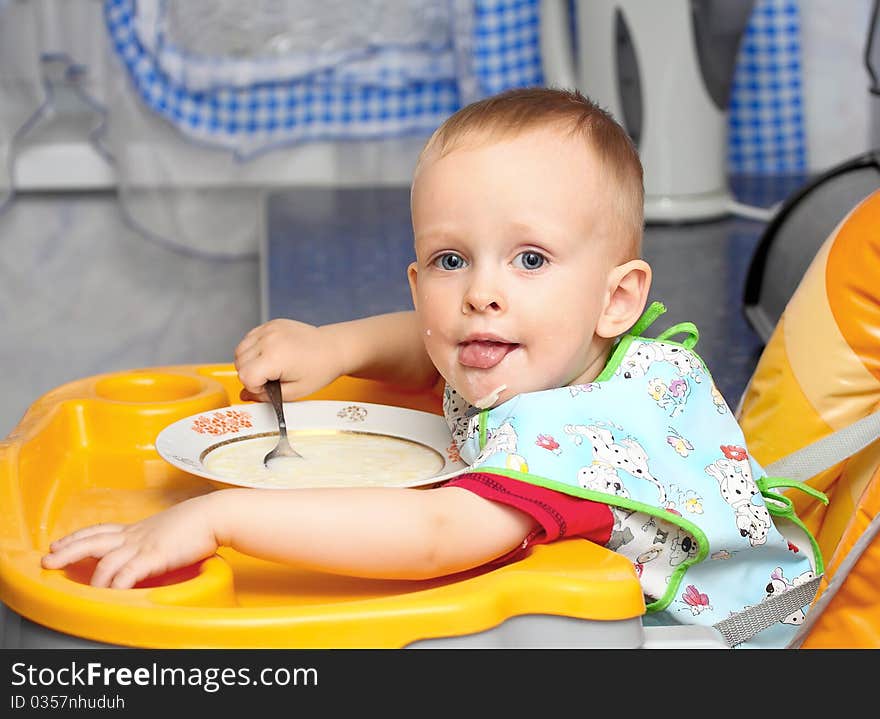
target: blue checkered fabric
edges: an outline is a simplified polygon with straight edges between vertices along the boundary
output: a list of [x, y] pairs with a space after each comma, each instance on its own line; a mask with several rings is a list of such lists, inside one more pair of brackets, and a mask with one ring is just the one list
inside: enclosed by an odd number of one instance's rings
[[734, 73], [729, 104], [728, 170], [732, 173], [767, 174], [803, 172], [807, 166], [807, 152], [803, 114], [800, 51], [800, 20], [797, 0], [758, 0], [742, 39]]
[[478, 0], [475, 4], [474, 45], [473, 57], [474, 71], [478, 79], [482, 96], [494, 94], [513, 87], [525, 87], [543, 84], [544, 79], [541, 65], [539, 0]]
[[[147, 105], [191, 140], [227, 148], [243, 158], [283, 145], [305, 141], [399, 137], [410, 134], [427, 134], [467, 101], [511, 87], [541, 84], [542, 80], [538, 35], [538, 4], [536, 0], [482, 0], [450, 3], [450, 17], [467, 10], [470, 35], [460, 47], [451, 41], [413, 50], [386, 48], [366, 70], [362, 61], [358, 72], [343, 64], [323, 67], [310, 72], [295, 72], [289, 64], [278, 63], [278, 79], [267, 78], [265, 61], [239, 60], [232, 68], [228, 59], [217, 59], [212, 77], [208, 58], [183, 55], [161, 36], [145, 34], [137, 0], [104, 0], [104, 16], [113, 48], [127, 69], [135, 90]], [[468, 49], [470, 56], [461, 59], [462, 46]], [[454, 39], [456, 27], [448, 35]], [[465, 92], [464, 80], [471, 84]]]
[[[304, 65], [300, 58], [283, 58], [272, 64], [253, 59], [235, 60], [186, 54], [158, 32], [154, 37], [144, 33], [144, 8], [163, 8], [160, 0], [104, 0], [105, 19], [114, 50], [127, 69], [136, 91], [147, 105], [191, 140], [228, 149], [243, 158], [283, 145], [316, 140], [373, 139], [430, 133], [449, 115], [471, 100], [510, 88], [542, 85], [539, 0], [449, 0], [450, 32], [427, 46], [382, 49], [369, 58], [329, 57], [319, 67]], [[772, 173], [805, 170], [806, 146], [802, 111], [798, 0], [758, 0], [742, 41], [731, 88], [728, 163], [730, 172]]]

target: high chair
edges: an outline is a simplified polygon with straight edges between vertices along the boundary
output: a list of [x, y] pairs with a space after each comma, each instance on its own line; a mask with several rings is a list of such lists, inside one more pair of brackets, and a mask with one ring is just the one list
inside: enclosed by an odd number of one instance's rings
[[[379, 581], [329, 575], [250, 558], [225, 547], [198, 564], [141, 583], [133, 590], [121, 591], [88, 586], [94, 563], [85, 561], [61, 570], [42, 570], [39, 559], [53, 539], [88, 523], [136, 521], [181, 500], [214, 489], [208, 481], [169, 465], [154, 449], [158, 432], [176, 420], [236, 403], [241, 385], [231, 364], [156, 367], [84, 378], [56, 388], [35, 401], [14, 431], [0, 445], [0, 600], [6, 606], [0, 645], [7, 648], [127, 646], [145, 648], [354, 648], [515, 647], [726, 648], [717, 630], [698, 626], [651, 627], [635, 569], [623, 556], [584, 540], [569, 540], [538, 546], [520, 562], [426, 581]], [[880, 234], [880, 190], [866, 197], [831, 233], [810, 266], [766, 346], [737, 411], [751, 454], [768, 470], [808, 445], [875, 413], [880, 402]], [[790, 495], [802, 519], [818, 538], [827, 570], [811, 610], [792, 647], [880, 647], [880, 543], [875, 539], [880, 526], [880, 443], [871, 443], [807, 480], [832, 499], [827, 507], [800, 492]], [[351, 402], [375, 402], [441, 414], [440, 393], [408, 393], [388, 385], [345, 377], [306, 399], [344, 399]]]
[[[2, 643], [6, 648], [123, 646], [149, 648], [386, 648], [413, 646], [596, 646], [637, 647], [647, 641], [641, 621], [645, 606], [633, 566], [617, 554], [580, 539], [539, 547], [524, 560], [492, 570], [477, 570], [429, 581], [380, 581], [328, 575], [254, 559], [226, 548], [201, 563], [143, 582], [127, 592], [88, 586], [94, 562], [86, 560], [62, 570], [42, 570], [39, 560], [51, 540], [80, 526], [106, 521], [133, 522], [183, 499], [214, 489], [212, 483], [173, 467], [156, 453], [154, 442], [160, 430], [175, 420], [238, 402], [239, 383], [232, 365], [196, 365], [153, 368], [89, 377], [63, 385], [38, 399], [0, 448], [0, 598], [7, 607]], [[339, 399], [387, 404], [441, 413], [438, 393], [409, 394], [375, 382], [344, 377], [307, 399]], [[660, 638], [676, 639], [674, 631]]]

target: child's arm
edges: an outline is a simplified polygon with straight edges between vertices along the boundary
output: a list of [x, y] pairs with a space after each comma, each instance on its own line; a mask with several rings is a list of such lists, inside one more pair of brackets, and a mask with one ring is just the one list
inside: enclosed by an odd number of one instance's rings
[[243, 400], [268, 401], [262, 386], [268, 379], [281, 379], [284, 399], [289, 401], [317, 391], [342, 375], [381, 380], [414, 389], [432, 387], [439, 377], [425, 350], [420, 329], [414, 311], [385, 314], [317, 327], [290, 319], [275, 319], [256, 327], [246, 334], [235, 350], [235, 365], [244, 388], [241, 394]]
[[338, 488], [283, 490], [229, 489], [193, 498], [132, 525], [98, 525], [82, 529], [53, 543], [43, 561], [44, 568], [59, 568], [87, 557], [100, 558], [90, 583], [98, 587], [129, 588], [146, 577], [155, 576], [210, 556], [220, 546], [229, 546], [249, 555], [334, 573], [371, 578], [420, 579], [441, 576], [479, 566], [516, 548], [536, 525], [533, 519], [519, 510], [490, 501], [459, 487], [443, 487], [429, 490], [386, 488]]

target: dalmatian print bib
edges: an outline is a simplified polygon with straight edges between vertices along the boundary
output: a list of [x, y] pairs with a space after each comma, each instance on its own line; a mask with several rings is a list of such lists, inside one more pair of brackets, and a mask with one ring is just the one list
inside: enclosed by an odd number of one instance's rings
[[[445, 388], [444, 412], [462, 458], [469, 466], [608, 504], [615, 519], [608, 547], [630, 558], [640, 578], [649, 612], [659, 623], [691, 623], [711, 625], [809, 579], [822, 570], [818, 547], [775, 487], [797, 485], [783, 480], [771, 480], [747, 451], [743, 433], [698, 355], [684, 344], [628, 335], [618, 343], [607, 366], [595, 382], [519, 395], [492, 409], [481, 411], [469, 406], [452, 388]], [[806, 606], [741, 646], [784, 646], [805, 618]], [[799, 547], [782, 535], [778, 523], [798, 528]]]

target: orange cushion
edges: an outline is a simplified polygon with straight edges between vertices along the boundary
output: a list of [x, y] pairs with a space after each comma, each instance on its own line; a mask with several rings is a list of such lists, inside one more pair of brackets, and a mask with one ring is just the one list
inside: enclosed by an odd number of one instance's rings
[[[873, 412], [880, 406], [880, 197], [880, 189], [863, 199], [838, 225], [822, 245], [789, 302], [760, 359], [742, 399], [739, 417], [749, 448], [763, 467], [802, 447]], [[817, 539], [826, 562], [826, 580], [819, 593], [825, 590], [843, 561], [880, 507], [880, 446], [872, 446], [808, 481], [810, 485], [826, 493], [831, 501], [827, 507], [799, 491], [789, 494], [798, 512]], [[802, 646], [880, 646], [880, 594], [874, 581], [880, 561], [880, 546], [873, 546], [841, 581], [841, 586]]]

